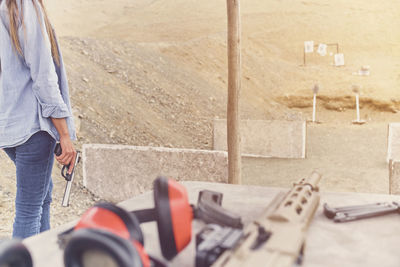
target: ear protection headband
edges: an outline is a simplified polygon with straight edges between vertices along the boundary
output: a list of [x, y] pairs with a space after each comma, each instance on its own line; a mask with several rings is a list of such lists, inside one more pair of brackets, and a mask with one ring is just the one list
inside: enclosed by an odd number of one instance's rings
[[156, 220], [159, 234], [159, 239], [162, 253], [165, 258], [169, 260], [174, 257], [187, 246], [191, 239], [192, 231], [192, 226], [191, 224], [194, 217], [193, 209], [189, 203], [186, 189], [174, 180], [163, 177], [158, 177], [154, 182], [154, 198], [155, 208], [135, 211], [132, 212], [138, 219], [142, 223]]
[[222, 194], [220, 193], [205, 190], [200, 192], [197, 207], [189, 204], [187, 191], [184, 186], [172, 179], [168, 179], [164, 177], [158, 177], [154, 182], [154, 199], [155, 207], [151, 209], [132, 211], [141, 223], [153, 221], [155, 220], [157, 224], [161, 249], [163, 255], [166, 259], [171, 260], [187, 246], [191, 240], [192, 234], [192, 222], [195, 218], [203, 220], [207, 223], [211, 223], [238, 228], [242, 228], [241, 217], [222, 208]]
[[70, 238], [65, 248], [64, 255], [64, 262], [66, 267], [77, 267], [84, 266], [85, 261], [93, 251], [101, 252], [111, 257], [118, 267], [151, 267], [151, 262], [143, 247], [144, 244], [143, 235], [138, 221], [134, 215], [115, 205], [108, 203], [100, 203], [91, 208], [83, 215], [78, 223], [74, 228]]
[[10, 240], [0, 245], [0, 266], [13, 267], [32, 267], [33, 265], [31, 256], [28, 250], [21, 241], [17, 240]]
[[101, 257], [102, 266], [113, 267], [150, 267], [150, 262], [148, 257], [145, 253], [140, 245], [133, 243], [128, 240], [114, 234], [108, 231], [100, 229], [93, 229], [87, 228], [78, 230], [73, 234], [64, 252], [64, 260], [65, 266], [77, 267], [82, 266], [98, 266], [98, 260], [90, 264], [86, 264], [95, 258], [99, 258], [99, 254], [94, 254], [99, 252], [103, 255], [108, 255], [108, 258]]

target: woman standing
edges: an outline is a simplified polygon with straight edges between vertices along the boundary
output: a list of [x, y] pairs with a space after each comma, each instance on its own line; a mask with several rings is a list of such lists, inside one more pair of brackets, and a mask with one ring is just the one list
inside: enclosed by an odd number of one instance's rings
[[16, 166], [17, 190], [15, 204], [16, 212], [13, 227], [13, 237], [25, 238], [37, 234], [50, 228], [50, 208], [52, 189], [51, 173], [54, 159], [54, 151], [56, 140], [60, 142], [63, 153], [55, 159], [64, 165], [71, 164], [69, 172], [72, 170], [76, 153], [71, 141], [76, 139], [71, 110], [65, 70], [54, 32], [46, 13], [42, 0], [0, 0], [0, 145], [11, 159]]

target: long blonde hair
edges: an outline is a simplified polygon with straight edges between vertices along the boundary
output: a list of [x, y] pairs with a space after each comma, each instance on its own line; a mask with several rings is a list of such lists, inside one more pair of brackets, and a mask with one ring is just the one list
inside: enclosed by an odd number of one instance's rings
[[[23, 56], [21, 45], [18, 36], [18, 29], [19, 23], [22, 23], [22, 27], [25, 29], [23, 14], [23, 7], [22, 0], [20, 0], [21, 11], [18, 9], [17, 0], [5, 0], [8, 10], [9, 16], [10, 32], [10, 36], [13, 43], [14, 48], [15, 48], [19, 55]], [[60, 58], [58, 49], [55, 35], [51, 24], [47, 15], [47, 13], [42, 1], [43, 0], [37, 0], [40, 4], [43, 11], [43, 15], [47, 33], [51, 44], [51, 50], [53, 58], [57, 65], [61, 64], [60, 63]], [[39, 8], [36, 3], [36, 0], [31, 0], [36, 10], [38, 18], [38, 23], [42, 26], [40, 21]], [[42, 32], [44, 32], [43, 29], [42, 27]]]

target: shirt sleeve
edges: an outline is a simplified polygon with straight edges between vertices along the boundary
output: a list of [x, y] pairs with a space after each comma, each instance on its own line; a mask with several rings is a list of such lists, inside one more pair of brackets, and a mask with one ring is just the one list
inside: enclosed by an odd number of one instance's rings
[[20, 33], [21, 45], [23, 48], [24, 58], [27, 65], [30, 69], [31, 77], [33, 81], [33, 91], [39, 103], [42, 110], [42, 116], [46, 117], [61, 118], [70, 117], [71, 113], [63, 100], [59, 86], [58, 79], [51, 51], [50, 41], [47, 33], [42, 10], [40, 4], [35, 0], [37, 10], [31, 0], [23, 1], [24, 27], [20, 27]]

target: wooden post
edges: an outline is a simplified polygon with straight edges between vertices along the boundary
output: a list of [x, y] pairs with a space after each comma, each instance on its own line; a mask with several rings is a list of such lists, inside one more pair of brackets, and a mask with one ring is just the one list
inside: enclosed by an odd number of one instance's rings
[[241, 43], [240, 37], [241, 33], [240, 20], [240, 7], [239, 0], [227, 0], [228, 30], [228, 95], [227, 118], [228, 166], [228, 182], [232, 184], [241, 184], [241, 152], [240, 145], [241, 141], [240, 136], [239, 98], [241, 83], [241, 56], [240, 51], [241, 47], [240, 43]]

